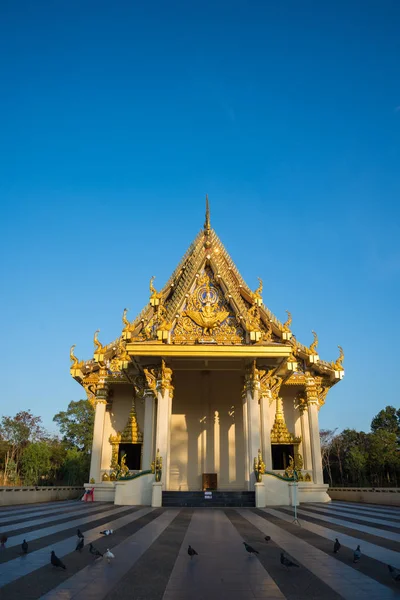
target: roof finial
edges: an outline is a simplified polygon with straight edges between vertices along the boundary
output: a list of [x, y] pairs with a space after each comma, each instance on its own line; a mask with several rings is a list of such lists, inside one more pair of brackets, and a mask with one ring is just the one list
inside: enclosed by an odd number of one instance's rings
[[210, 212], [209, 205], [208, 194], [206, 194], [206, 218], [204, 226], [204, 230], [206, 234], [209, 234], [211, 229], [210, 220]]

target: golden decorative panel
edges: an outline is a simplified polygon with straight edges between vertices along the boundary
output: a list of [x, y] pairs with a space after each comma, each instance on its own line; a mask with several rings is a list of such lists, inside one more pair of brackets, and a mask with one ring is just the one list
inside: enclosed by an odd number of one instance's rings
[[178, 320], [172, 333], [171, 340], [174, 344], [212, 343], [221, 344], [243, 344], [245, 340], [245, 332], [238, 322], [211, 270], [207, 267], [197, 279], [196, 285], [193, 291], [187, 299], [184, 311]]

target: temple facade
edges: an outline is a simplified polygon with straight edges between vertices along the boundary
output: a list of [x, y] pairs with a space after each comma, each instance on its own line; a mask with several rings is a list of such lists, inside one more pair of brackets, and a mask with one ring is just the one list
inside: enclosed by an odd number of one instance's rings
[[[256, 481], [264, 481], [266, 499], [274, 476], [283, 481], [292, 479], [294, 470], [302, 492], [301, 501], [329, 501], [323, 480], [318, 417], [328, 392], [344, 376], [342, 348], [336, 362], [325, 362], [318, 356], [318, 338], [314, 331], [312, 345], [304, 346], [295, 337], [291, 329], [292, 316], [287, 310], [287, 320], [281, 323], [264, 304], [262, 279], [255, 291], [248, 287], [211, 225], [207, 198], [206, 223], [161, 291], [154, 287], [154, 277], [150, 279], [149, 302], [135, 320], [129, 321], [126, 309], [122, 317], [122, 331], [118, 338], [107, 345], [102, 344], [95, 333], [93, 359], [80, 361], [71, 347], [71, 374], [85, 389], [88, 399], [95, 407], [95, 418], [90, 479], [99, 491], [121, 485], [121, 473], [127, 477], [152, 472], [157, 462], [160, 489], [179, 492], [211, 489], [233, 491], [254, 490]], [[263, 462], [262, 477], [257, 477], [254, 460]]]

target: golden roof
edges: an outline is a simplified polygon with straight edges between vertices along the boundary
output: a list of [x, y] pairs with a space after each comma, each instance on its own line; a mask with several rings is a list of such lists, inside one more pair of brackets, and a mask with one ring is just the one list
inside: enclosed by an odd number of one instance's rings
[[[149, 302], [135, 320], [130, 322], [124, 308], [122, 335], [110, 344], [102, 346], [95, 335], [96, 352], [93, 360], [79, 363], [80, 370], [85, 374], [85, 369], [96, 369], [95, 363], [109, 365], [121, 357], [121, 371], [125, 368], [130, 344], [152, 344], [183, 345], [204, 344], [254, 346], [270, 346], [289, 348], [292, 360], [297, 359], [300, 371], [305, 370], [301, 365], [311, 363], [313, 372], [323, 376], [342, 370], [343, 353], [342, 348], [338, 361], [329, 363], [320, 360], [316, 351], [317, 337], [314, 331], [314, 342], [308, 347], [299, 343], [292, 334], [290, 328], [292, 317], [290, 313], [284, 323], [280, 322], [263, 303], [262, 296], [263, 285], [260, 279], [258, 288], [254, 291], [247, 285], [215, 231], [211, 227], [209, 201], [206, 197], [206, 216], [204, 226], [186, 252], [164, 287], [158, 292], [154, 286], [154, 276], [150, 280]], [[78, 359], [72, 358], [75, 369], [73, 376], [79, 381]]]

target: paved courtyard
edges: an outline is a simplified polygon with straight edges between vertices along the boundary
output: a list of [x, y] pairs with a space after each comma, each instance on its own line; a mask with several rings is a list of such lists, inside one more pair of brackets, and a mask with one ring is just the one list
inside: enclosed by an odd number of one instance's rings
[[[0, 509], [0, 534], [6, 534], [9, 540], [0, 552], [0, 599], [21, 599], [130, 600], [249, 600], [253, 598], [280, 600], [340, 600], [386, 600], [400, 598], [400, 583], [395, 583], [388, 572], [387, 563], [400, 569], [400, 508], [334, 502], [329, 505], [303, 505], [298, 511], [299, 525], [293, 523], [293, 510], [286, 508], [262, 509], [194, 509], [134, 507], [123, 507], [105, 503], [86, 504], [77, 500], [20, 507], [5, 507]], [[108, 547], [116, 556], [110, 565], [104, 558], [95, 558], [89, 551], [90, 542], [103, 553]], [[288, 569], [280, 564], [280, 551], [285, 551], [300, 567]], [[66, 571], [50, 565], [50, 553], [53, 549], [66, 565]], [[82, 552], [75, 551], [78, 526], [85, 535], [85, 545]], [[359, 543], [363, 554], [359, 563], [353, 564], [353, 551]], [[243, 540], [260, 552], [255, 556], [245, 552]], [[338, 554], [333, 554], [333, 541], [337, 537], [342, 545]], [[25, 538], [30, 548], [27, 555], [21, 555], [21, 544]], [[191, 560], [187, 553], [189, 543], [199, 554]], [[99, 533], [106, 528], [115, 532], [107, 538]], [[271, 536], [271, 541], [265, 542], [265, 535]]]

